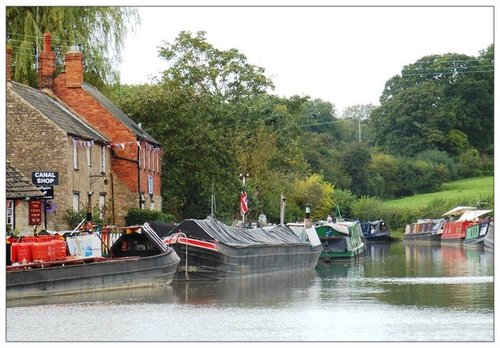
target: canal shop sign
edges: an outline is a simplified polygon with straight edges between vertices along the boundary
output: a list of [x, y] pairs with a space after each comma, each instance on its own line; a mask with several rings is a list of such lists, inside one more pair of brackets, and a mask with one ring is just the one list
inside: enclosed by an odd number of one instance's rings
[[59, 181], [58, 172], [50, 171], [36, 171], [32, 172], [32, 182], [34, 185], [41, 186], [47, 186], [58, 185]]
[[42, 205], [41, 201], [30, 201], [29, 204], [29, 225], [39, 225], [41, 224], [42, 214]]

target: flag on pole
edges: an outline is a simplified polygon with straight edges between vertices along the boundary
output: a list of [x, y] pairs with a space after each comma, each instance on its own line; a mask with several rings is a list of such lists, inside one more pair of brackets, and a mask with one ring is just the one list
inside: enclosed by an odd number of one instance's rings
[[240, 210], [243, 217], [246, 213], [247, 213], [249, 209], [248, 208], [248, 203], [246, 191], [242, 191], [242, 194], [240, 198]]

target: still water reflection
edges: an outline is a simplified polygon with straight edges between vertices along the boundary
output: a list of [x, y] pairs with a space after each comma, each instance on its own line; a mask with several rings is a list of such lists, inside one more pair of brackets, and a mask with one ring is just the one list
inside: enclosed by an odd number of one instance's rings
[[[318, 265], [315, 270], [299, 272], [285, 272], [277, 274], [216, 282], [176, 283], [166, 287], [97, 293], [91, 295], [63, 296], [27, 301], [8, 301], [6, 312], [6, 341], [361, 341], [494, 341], [494, 315], [493, 252], [470, 250], [459, 247], [424, 244], [398, 243], [369, 245], [365, 256], [357, 262], [344, 262]], [[25, 329], [28, 322], [30, 330]]]

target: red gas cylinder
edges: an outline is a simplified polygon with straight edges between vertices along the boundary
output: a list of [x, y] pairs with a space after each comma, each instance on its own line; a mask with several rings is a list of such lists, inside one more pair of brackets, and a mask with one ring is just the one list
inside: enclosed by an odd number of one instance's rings
[[17, 254], [18, 261], [19, 263], [28, 262], [28, 263], [32, 261], [32, 253], [31, 249], [32, 243], [26, 242], [21, 242], [23, 243], [19, 243]]
[[18, 262], [18, 250], [20, 243], [14, 242], [11, 245], [11, 258], [10, 256], [11, 263], [15, 263]]
[[32, 255], [32, 260], [35, 261], [47, 261], [49, 260], [48, 255], [48, 249], [49, 243], [45, 242], [34, 242], [36, 243], [32, 243], [31, 247]]
[[56, 248], [57, 248], [54, 242], [54, 240], [51, 240], [44, 243], [48, 244], [47, 245], [47, 260], [49, 261], [53, 261], [57, 259], [56, 256], [57, 251]]
[[56, 239], [52, 242], [54, 243], [56, 252], [55, 251], [56, 259], [57, 260], [62, 260], [66, 259], [66, 241], [62, 239]]

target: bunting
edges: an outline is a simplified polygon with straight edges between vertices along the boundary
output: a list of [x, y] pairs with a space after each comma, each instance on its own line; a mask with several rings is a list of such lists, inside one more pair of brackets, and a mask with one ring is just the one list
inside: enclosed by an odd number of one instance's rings
[[89, 148], [93, 146], [94, 144], [94, 140], [89, 140], [89, 141], [76, 138], [72, 137], [73, 144], [78, 147], [81, 148]]
[[140, 140], [142, 141], [118, 142], [108, 144], [108, 147], [115, 150], [125, 150], [129, 146], [135, 144], [139, 150], [139, 160], [142, 168], [151, 170], [155, 172], [160, 172], [161, 168], [160, 164], [161, 162], [160, 158], [163, 156], [164, 152], [163, 148], [154, 146], [146, 141]]

